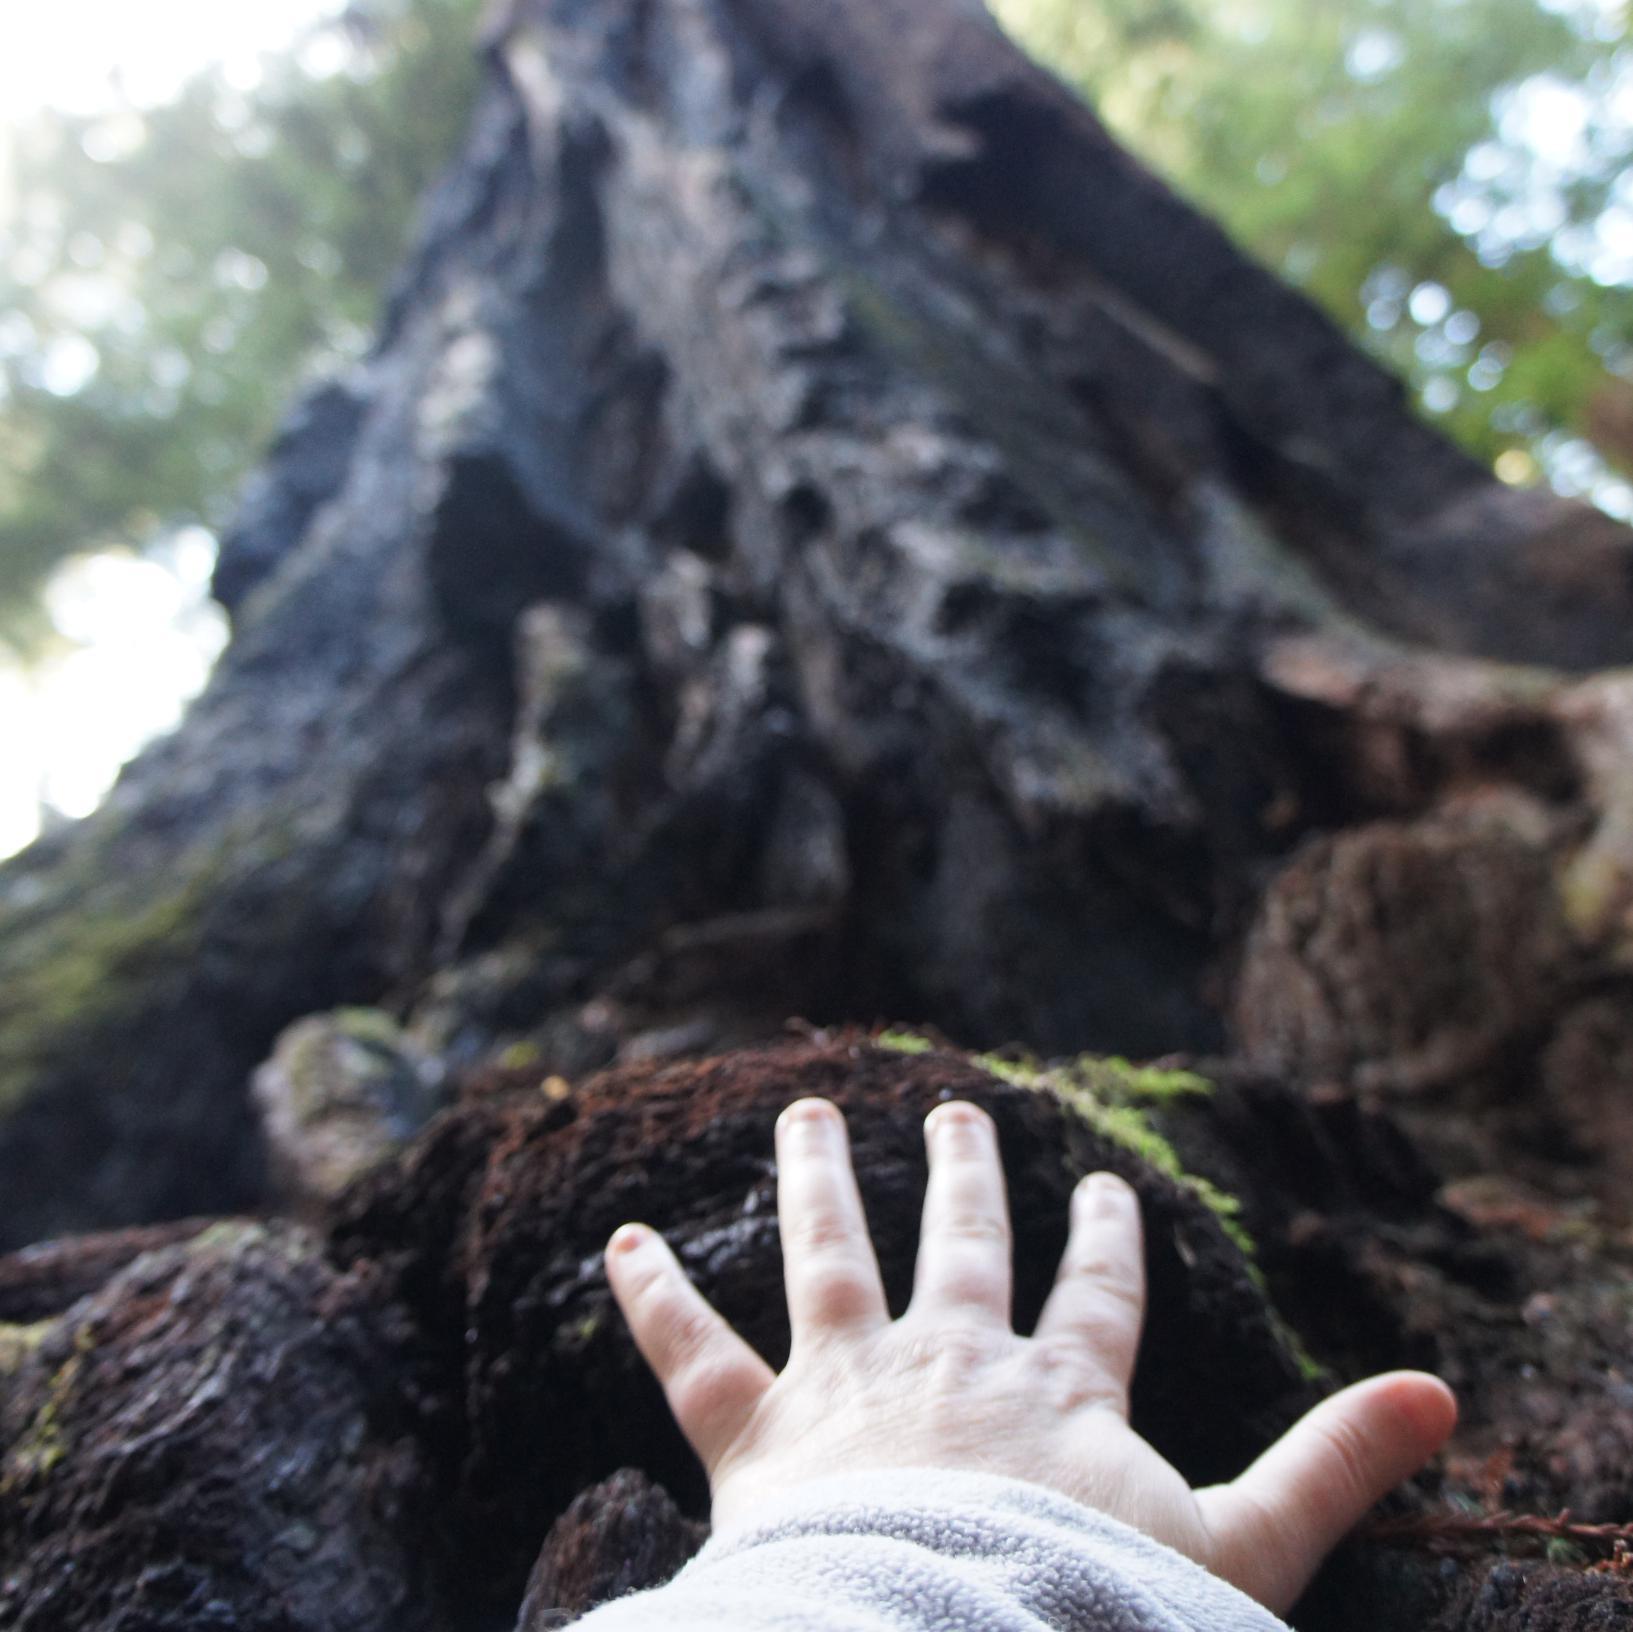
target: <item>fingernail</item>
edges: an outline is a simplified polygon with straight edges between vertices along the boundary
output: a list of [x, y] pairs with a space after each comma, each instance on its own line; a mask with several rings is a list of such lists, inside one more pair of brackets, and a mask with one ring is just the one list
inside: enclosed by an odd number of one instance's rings
[[931, 1109], [926, 1118], [926, 1131], [932, 1134], [955, 1128], [974, 1128], [982, 1126], [987, 1120], [985, 1113], [973, 1103], [962, 1101], [951, 1101]]
[[786, 1126], [798, 1124], [831, 1124], [839, 1117], [836, 1108], [828, 1101], [818, 1098], [806, 1098], [794, 1102], [785, 1108], [779, 1117], [779, 1124]]
[[631, 1222], [620, 1226], [611, 1237], [606, 1250], [611, 1255], [625, 1256], [639, 1249], [652, 1239], [653, 1232], [646, 1225]]
[[1078, 1191], [1087, 1210], [1094, 1216], [1112, 1216], [1124, 1212], [1134, 1197], [1131, 1187], [1120, 1177], [1110, 1172], [1100, 1171], [1086, 1176], [1079, 1184]]

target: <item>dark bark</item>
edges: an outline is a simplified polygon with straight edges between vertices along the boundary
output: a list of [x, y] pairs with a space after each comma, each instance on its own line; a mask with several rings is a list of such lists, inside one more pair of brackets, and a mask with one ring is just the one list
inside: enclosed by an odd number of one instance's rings
[[144, 1254], [189, 1241], [207, 1228], [210, 1220], [185, 1220], [39, 1244], [0, 1259], [0, 1324], [26, 1326], [53, 1318], [101, 1287], [123, 1268]]
[[[220, 576], [238, 631], [213, 687], [180, 732], [129, 771], [108, 810], [0, 874], [4, 1238], [252, 1203], [265, 1186], [243, 1086], [283, 1022], [341, 1002], [418, 1009], [429, 1042], [458, 1061], [530, 1035], [578, 1067], [629, 1046], [670, 1047], [752, 1036], [786, 1016], [919, 1015], [968, 1041], [1152, 1051], [1227, 1041], [1219, 999], [1266, 876], [1307, 837], [1375, 813], [1417, 816], [1456, 788], [1518, 784], [1558, 819], [1532, 870], [1547, 873], [1615, 795], [1585, 776], [1582, 706], [1565, 673], [1633, 655], [1627, 534], [1582, 506], [1505, 489], [1411, 418], [1397, 386], [1111, 143], [1086, 108], [1020, 57], [970, 3], [740, 4], [555, 7], [535, 0], [492, 22], [490, 83], [465, 156], [438, 195], [373, 357], [292, 420], [225, 547]], [[1378, 694], [1432, 688], [1451, 702], [1369, 724]]]
[[667, 1493], [636, 1470], [624, 1469], [580, 1494], [551, 1528], [532, 1571], [517, 1622], [517, 1632], [545, 1632], [566, 1625], [597, 1604], [664, 1583], [699, 1549], [708, 1527], [684, 1517]]
[[424, 1461], [387, 1362], [397, 1337], [394, 1320], [363, 1275], [336, 1275], [301, 1235], [257, 1226], [219, 1225], [184, 1244], [141, 1256], [23, 1346], [0, 1356], [8, 1375], [0, 1407], [0, 1624], [26, 1632], [96, 1627], [123, 1632], [286, 1632], [290, 1628], [424, 1628], [438, 1623], [423, 1568]]
[[[918, 1118], [933, 1087], [974, 1092], [1001, 1111], [1022, 1228], [1023, 1311], [1053, 1267], [1068, 1168], [1122, 1160], [1152, 1210], [1155, 1301], [1140, 1420], [1198, 1477], [1228, 1472], [1309, 1394], [1262, 1291], [1208, 1208], [1056, 1107], [949, 1055], [905, 1061], [851, 1042], [665, 1068], [807, 1025], [903, 1016], [974, 1047], [1209, 1054], [1213, 1094], [1153, 1110], [1187, 1165], [1240, 1198], [1271, 1300], [1333, 1375], [1428, 1362], [1460, 1383], [1468, 1414], [1444, 1479], [1470, 1500], [1633, 1518], [1624, 1367], [1633, 992], [1633, 535], [1579, 504], [1504, 488], [1410, 415], [1399, 386], [1112, 143], [1087, 109], [1013, 50], [971, 0], [517, 0], [489, 22], [487, 87], [464, 154], [434, 199], [372, 356], [295, 413], [224, 545], [218, 585], [236, 632], [211, 688], [178, 732], [131, 767], [105, 810], [0, 870], [0, 1243], [282, 1203], [320, 1220], [328, 1259], [299, 1234], [104, 1236], [0, 1263], [0, 1356], [20, 1380], [7, 1399], [6, 1590], [22, 1624], [93, 1626], [144, 1556], [173, 1570], [150, 1624], [181, 1625], [222, 1569], [226, 1625], [481, 1627], [513, 1617], [547, 1527], [584, 1488], [628, 1466], [698, 1513], [698, 1477], [611, 1314], [594, 1252], [628, 1211], [672, 1225], [702, 1283], [776, 1355], [776, 1268], [764, 1195], [769, 1123], [797, 1077], [850, 1105], [881, 1246], [898, 1286], [915, 1236]], [[1628, 1614], [1626, 1578], [1524, 1559], [1441, 1570], [1424, 1548], [1354, 1554], [1310, 1608], [1309, 1627], [1567, 1627]], [[65, 1586], [116, 1442], [176, 1408], [205, 1360], [262, 1411], [242, 1446], [206, 1410], [154, 1498], [166, 1541], [111, 1522]], [[350, 1587], [268, 1620], [282, 1510], [267, 1492], [280, 1445]], [[44, 1469], [32, 1438], [66, 1369], [94, 1456]], [[269, 1345], [312, 1393], [258, 1392], [235, 1368]], [[312, 1434], [364, 1423], [351, 1460], [312, 1460]], [[540, 1566], [539, 1614], [574, 1546], [571, 1523]], [[421, 1116], [462, 1082], [464, 1099], [397, 1158]], [[651, 1497], [652, 1559], [673, 1536]]]

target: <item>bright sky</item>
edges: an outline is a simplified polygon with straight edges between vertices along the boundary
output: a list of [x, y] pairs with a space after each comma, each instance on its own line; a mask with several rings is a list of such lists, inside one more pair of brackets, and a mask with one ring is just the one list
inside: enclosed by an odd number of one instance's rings
[[86, 113], [107, 105], [118, 86], [130, 100], [147, 105], [170, 97], [190, 74], [212, 62], [221, 62], [235, 78], [253, 79], [258, 53], [279, 48], [304, 25], [341, 7], [333, 0], [51, 0], [50, 4], [25, 6], [13, 1], [0, 57], [0, 116], [8, 120], [42, 104]]
[[175, 724], [187, 702], [199, 692], [226, 638], [225, 620], [206, 594], [216, 543], [203, 529], [190, 529], [166, 541], [151, 558], [109, 551], [78, 559], [57, 574], [47, 596], [57, 627], [74, 645], [32, 671], [0, 666], [0, 856], [16, 851], [35, 836], [41, 802], [67, 816], [87, 815], [100, 801], [123, 763], [151, 737]]
[[[0, 857], [19, 849], [36, 835], [41, 802], [70, 817], [86, 814], [101, 800], [123, 763], [151, 736], [172, 726], [202, 686], [225, 638], [224, 621], [206, 593], [215, 540], [195, 528], [164, 543], [151, 560], [115, 551], [80, 559], [60, 572], [48, 595], [54, 621], [72, 645], [28, 674], [0, 664]], [[338, 0], [60, 0], [27, 8], [11, 0], [0, 57], [0, 162], [6, 125], [43, 106], [90, 113], [123, 100], [149, 105], [171, 97], [190, 74], [215, 61], [246, 87], [254, 82], [259, 54], [282, 47], [305, 26], [339, 9]]]

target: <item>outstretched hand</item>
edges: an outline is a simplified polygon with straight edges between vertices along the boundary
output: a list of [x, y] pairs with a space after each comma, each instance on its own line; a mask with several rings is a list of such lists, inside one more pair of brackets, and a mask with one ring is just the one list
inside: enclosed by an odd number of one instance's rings
[[870, 1469], [942, 1467], [1002, 1474], [1052, 1487], [1175, 1548], [1278, 1612], [1290, 1607], [1327, 1553], [1384, 1493], [1418, 1468], [1443, 1444], [1455, 1421], [1456, 1405], [1446, 1385], [1423, 1373], [1389, 1373], [1352, 1386], [1319, 1404], [1232, 1483], [1196, 1490], [1128, 1425], [1128, 1402], [1145, 1305], [1138, 1199], [1124, 1181], [1106, 1172], [1087, 1176], [1072, 1195], [1069, 1239], [1055, 1286], [1030, 1339], [1011, 1330], [1011, 1243], [1005, 1186], [992, 1122], [966, 1102], [941, 1105], [925, 1121], [930, 1170], [913, 1295], [906, 1314], [892, 1322], [854, 1178], [843, 1119], [830, 1102], [809, 1098], [792, 1104], [777, 1122], [778, 1202], [793, 1345], [786, 1369], [776, 1375], [697, 1292], [662, 1239], [643, 1225], [626, 1225], [612, 1237], [606, 1260], [613, 1293], [710, 1480], [716, 1530], [750, 1519], [766, 1497], [819, 1476]]

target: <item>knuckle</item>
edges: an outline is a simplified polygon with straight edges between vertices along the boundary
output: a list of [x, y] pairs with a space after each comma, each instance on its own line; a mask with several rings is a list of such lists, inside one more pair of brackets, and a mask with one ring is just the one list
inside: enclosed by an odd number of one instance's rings
[[644, 1266], [636, 1273], [628, 1289], [628, 1296], [638, 1310], [649, 1313], [675, 1297], [674, 1270], [667, 1261], [660, 1260]]
[[953, 1212], [938, 1227], [938, 1233], [962, 1242], [977, 1244], [990, 1244], [1008, 1247], [1011, 1238], [1008, 1224], [1002, 1217], [981, 1209], [961, 1209]]
[[804, 1278], [801, 1300], [817, 1319], [827, 1322], [843, 1323], [862, 1318], [872, 1306], [872, 1287], [858, 1264], [837, 1259], [821, 1266]]
[[1107, 1255], [1095, 1254], [1069, 1259], [1064, 1267], [1063, 1279], [1079, 1289], [1080, 1296], [1085, 1288], [1120, 1304], [1139, 1306], [1144, 1298], [1143, 1277], [1138, 1267], [1127, 1260]]
[[706, 1421], [720, 1414], [741, 1392], [743, 1385], [742, 1369], [734, 1363], [725, 1363], [701, 1353], [696, 1355], [673, 1376], [667, 1391], [671, 1407], [677, 1419], [683, 1424]]
[[712, 1335], [712, 1323], [703, 1312], [676, 1298], [665, 1302], [656, 1312], [659, 1340], [672, 1368], [683, 1368], [694, 1363], [697, 1356], [705, 1350]]
[[1072, 1312], [1068, 1325], [1068, 1339], [1080, 1352], [1095, 1356], [1116, 1354], [1131, 1345], [1138, 1332], [1133, 1310], [1113, 1299], [1088, 1299]]
[[1007, 1279], [986, 1260], [965, 1255], [953, 1254], [938, 1263], [933, 1279], [932, 1294], [937, 1302], [963, 1305], [987, 1305], [1008, 1297]]
[[[1092, 1406], [1109, 1406], [1125, 1414], [1128, 1406], [1128, 1389], [1093, 1361], [1078, 1339], [1063, 1337], [1046, 1337], [1035, 1340], [1031, 1357], [1037, 1385], [1056, 1409], [1065, 1413]], [[1088, 1348], [1093, 1351], [1094, 1341], [1091, 1335]]]
[[1321, 1424], [1321, 1431], [1328, 1450], [1336, 1483], [1357, 1500], [1364, 1499], [1369, 1493], [1368, 1473], [1370, 1461], [1366, 1440], [1355, 1424], [1343, 1420]]
[[998, 1356], [1003, 1346], [999, 1340], [999, 1335], [983, 1327], [964, 1324], [942, 1325], [934, 1336], [933, 1359], [934, 1373], [942, 1384], [964, 1385], [974, 1375], [985, 1370]]
[[802, 1217], [791, 1227], [786, 1227], [789, 1246], [801, 1253], [809, 1255], [823, 1255], [854, 1248], [856, 1236], [851, 1221], [847, 1216], [833, 1209], [818, 1209]]

